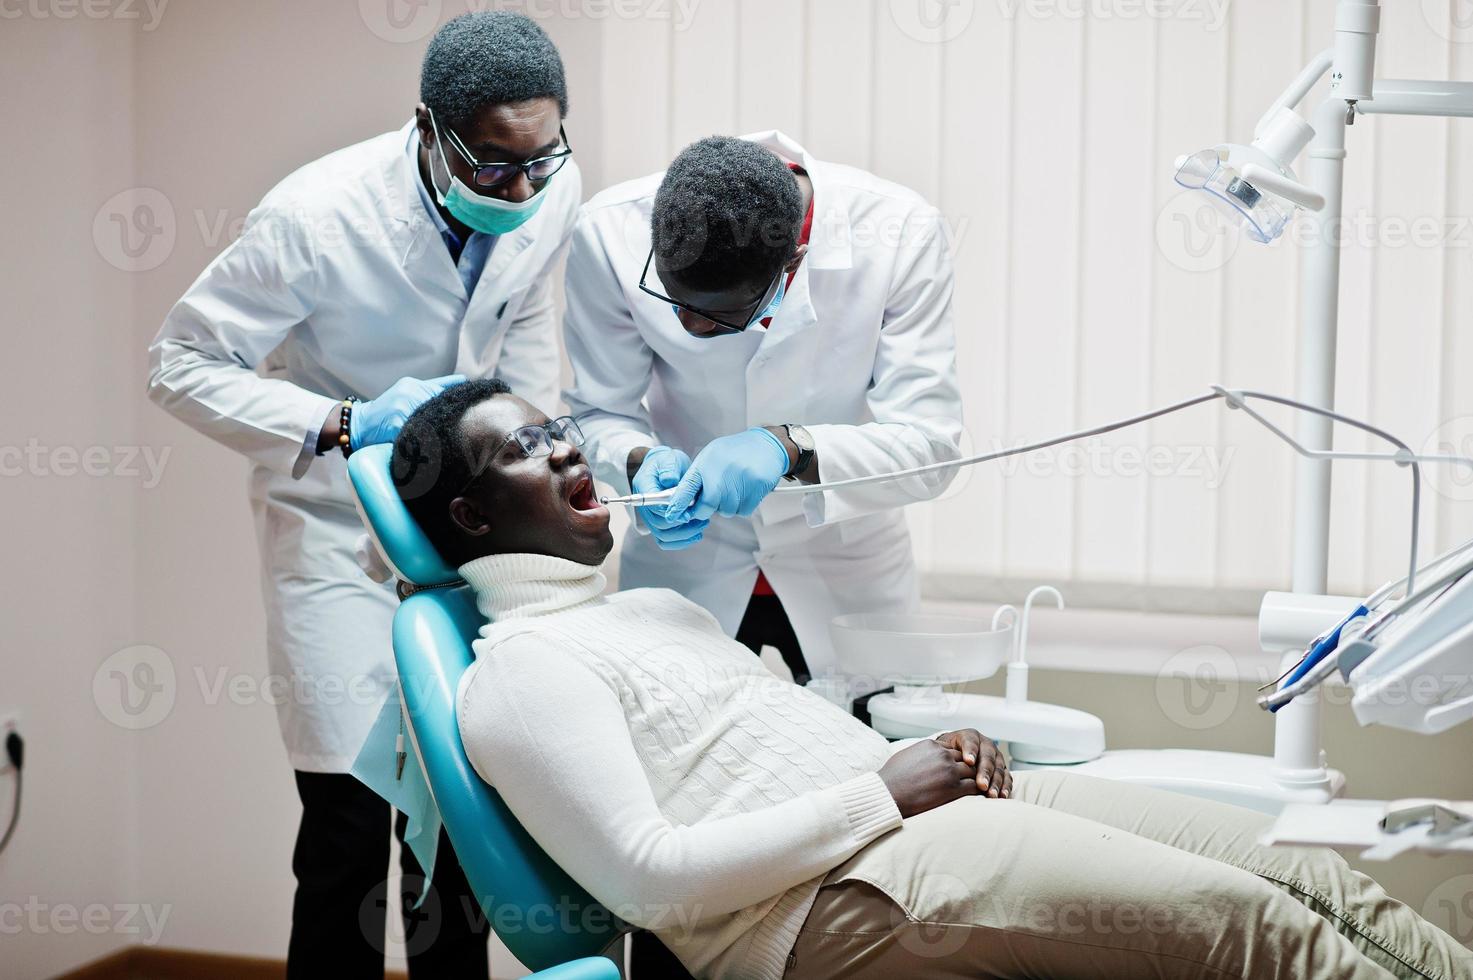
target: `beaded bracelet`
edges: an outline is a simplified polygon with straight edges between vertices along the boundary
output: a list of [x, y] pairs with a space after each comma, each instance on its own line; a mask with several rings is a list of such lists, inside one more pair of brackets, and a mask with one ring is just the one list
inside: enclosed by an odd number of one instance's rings
[[351, 455], [351, 418], [353, 405], [356, 400], [352, 395], [343, 399], [340, 414], [340, 433], [338, 439], [339, 447], [345, 459]]

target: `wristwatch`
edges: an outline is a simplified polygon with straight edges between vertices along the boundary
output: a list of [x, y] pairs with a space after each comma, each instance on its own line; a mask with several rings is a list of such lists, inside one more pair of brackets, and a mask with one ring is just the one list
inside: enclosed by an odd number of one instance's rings
[[796, 479], [798, 474], [807, 469], [815, 455], [815, 444], [811, 435], [803, 425], [789, 423], [783, 425], [789, 439], [799, 450], [797, 459], [784, 478], [789, 479]]

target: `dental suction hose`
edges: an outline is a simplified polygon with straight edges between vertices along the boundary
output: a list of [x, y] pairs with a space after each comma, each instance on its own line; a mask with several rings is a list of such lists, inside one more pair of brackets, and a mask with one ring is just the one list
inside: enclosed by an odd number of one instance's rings
[[[1242, 411], [1304, 457], [1323, 460], [1344, 459], [1388, 461], [1411, 468], [1412, 484], [1410, 550], [1406, 588], [1409, 593], [1416, 588], [1422, 481], [1420, 463], [1448, 463], [1473, 468], [1473, 458], [1447, 454], [1416, 454], [1405, 443], [1386, 431], [1334, 411], [1278, 395], [1214, 385], [1209, 392], [1127, 418], [1015, 447], [889, 472], [811, 484], [785, 484], [773, 489], [774, 494], [809, 494], [880, 483], [937, 473], [1033, 452], [1127, 428], [1212, 401], [1223, 400], [1230, 409]], [[1394, 447], [1394, 452], [1350, 452], [1306, 447], [1247, 403], [1253, 398], [1324, 416], [1374, 435]], [[657, 505], [668, 501], [673, 492], [668, 490], [652, 493], [599, 498], [604, 504], [626, 504], [632, 507]]]

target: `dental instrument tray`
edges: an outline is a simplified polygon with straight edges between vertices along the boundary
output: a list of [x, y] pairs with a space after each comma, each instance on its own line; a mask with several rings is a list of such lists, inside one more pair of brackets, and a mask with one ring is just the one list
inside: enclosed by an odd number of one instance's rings
[[1473, 718], [1473, 681], [1469, 678], [1473, 659], [1473, 559], [1465, 554], [1455, 563], [1428, 577], [1429, 587], [1407, 598], [1374, 622], [1340, 654], [1339, 669], [1353, 691], [1352, 708], [1361, 725], [1379, 724], [1424, 734], [1439, 733]]

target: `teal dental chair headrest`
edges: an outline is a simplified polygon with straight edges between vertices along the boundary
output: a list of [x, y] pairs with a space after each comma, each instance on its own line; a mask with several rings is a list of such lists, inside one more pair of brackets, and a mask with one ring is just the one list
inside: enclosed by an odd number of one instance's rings
[[401, 580], [419, 586], [456, 586], [426, 589], [407, 596], [392, 617], [392, 644], [409, 744], [419, 761], [434, 804], [487, 921], [516, 958], [539, 973], [538, 980], [618, 980], [619, 970], [602, 952], [628, 929], [547, 857], [497, 793], [477, 775], [465, 753], [456, 718], [455, 699], [461, 677], [475, 658], [471, 645], [485, 621], [470, 590], [453, 567], [443, 561], [406, 509], [392, 483], [390, 445], [372, 445], [352, 454], [347, 467], [355, 503], [378, 553]]
[[358, 450], [350, 456], [347, 467], [357, 509], [378, 552], [399, 579], [417, 586], [440, 586], [461, 582], [457, 569], [445, 562], [409, 513], [392, 482], [391, 471], [392, 444], [377, 444]]

